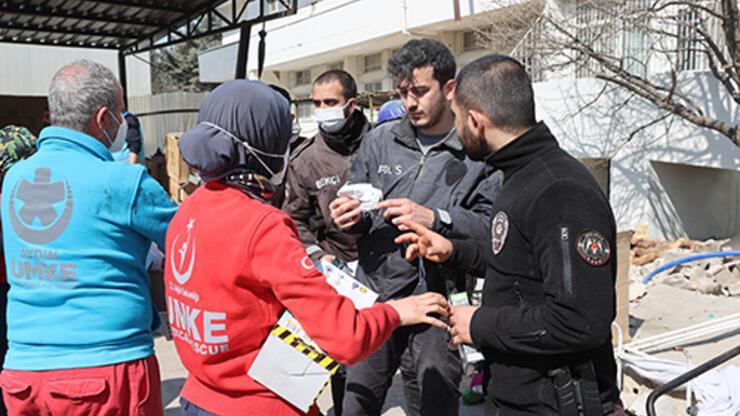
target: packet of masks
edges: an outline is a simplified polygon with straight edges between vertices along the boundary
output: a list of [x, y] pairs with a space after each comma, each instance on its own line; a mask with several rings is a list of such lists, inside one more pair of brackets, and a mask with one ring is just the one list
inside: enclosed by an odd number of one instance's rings
[[[477, 363], [484, 361], [484, 357], [478, 348], [470, 345], [460, 345], [459, 348], [463, 363], [463, 367], [466, 373], [472, 374], [474, 368]], [[449, 303], [454, 306], [465, 306], [470, 305], [470, 303], [467, 292], [453, 293], [449, 297]]]
[[[249, 376], [304, 412], [308, 412], [339, 367], [339, 363], [327, 355], [308, 335], [298, 321], [289, 311], [285, 311], [271, 331], [248, 372]], [[335, 259], [333, 262], [321, 261], [322, 271], [328, 283], [338, 293], [350, 299], [357, 309], [370, 308], [375, 302], [378, 295], [358, 281], [346, 265]]]
[[382, 191], [374, 187], [368, 183], [363, 183], [349, 184], [349, 183], [342, 186], [337, 192], [337, 196], [341, 197], [345, 197], [357, 200], [361, 202], [360, 207], [362, 211], [368, 211], [374, 209], [376, 204], [382, 200]]

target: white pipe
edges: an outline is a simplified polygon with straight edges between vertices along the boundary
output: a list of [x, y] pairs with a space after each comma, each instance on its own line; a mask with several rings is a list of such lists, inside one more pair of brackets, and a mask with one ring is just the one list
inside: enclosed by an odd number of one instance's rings
[[710, 327], [728, 322], [733, 322], [736, 320], [740, 319], [740, 314], [734, 314], [726, 317], [706, 322], [704, 322], [687, 327], [667, 332], [653, 336], [633, 341], [627, 345], [634, 346], [642, 345], [643, 344], [673, 337], [678, 334], [682, 334], [689, 333], [695, 330], [703, 328]]
[[653, 339], [637, 343], [630, 344], [634, 348], [645, 348], [648, 346], [658, 345], [671, 343], [684, 338], [685, 337], [693, 337], [698, 334], [707, 334], [715, 332], [718, 332], [734, 328], [740, 327], [740, 320], [733, 320], [735, 321], [724, 322], [716, 325], [695, 329], [691, 331], [684, 331], [679, 333], [675, 333], [670, 336], [657, 339]]
[[670, 339], [652, 343], [640, 345], [638, 348], [647, 352], [668, 348], [687, 343], [686, 342], [718, 335], [724, 332], [730, 332], [735, 330], [740, 327], [736, 324], [731, 326], [715, 328], [711, 328], [693, 333], [675, 337]]
[[654, 340], [650, 342], [644, 342], [636, 345], [630, 344], [629, 347], [647, 352], [667, 348], [685, 343], [689, 341], [699, 339], [713, 335], [718, 335], [724, 332], [732, 332], [740, 328], [740, 321], [735, 322], [730, 322], [716, 326], [704, 328], [693, 332], [676, 334], [672, 337], [658, 340]]
[[643, 341], [658, 339], [670, 336], [677, 333], [688, 332], [703, 327], [715, 325], [720, 323], [734, 320], [740, 318], [740, 314], [734, 314], [721, 318], [715, 319], [690, 326], [649, 337], [640, 340], [636, 340], [632, 342], [633, 344], [638, 343], [645, 342]]
[[617, 339], [617, 345], [615, 357], [616, 358], [617, 374], [617, 386], [620, 392], [622, 391], [623, 387], [623, 364], [621, 356], [623, 349], [623, 333], [621, 328], [616, 322], [612, 322], [612, 326], [615, 330]]
[[[692, 392], [691, 383], [689, 382], [690, 383], [686, 383], [686, 409], [690, 409], [692, 405]], [[691, 356], [688, 350], [686, 349], [682, 349], [682, 351], [687, 361], [687, 368], [693, 368]]]

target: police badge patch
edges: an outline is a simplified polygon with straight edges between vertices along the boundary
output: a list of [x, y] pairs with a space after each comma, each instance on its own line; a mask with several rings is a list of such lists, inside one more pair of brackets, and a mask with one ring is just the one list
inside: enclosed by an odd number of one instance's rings
[[505, 212], [501, 211], [494, 216], [492, 227], [492, 247], [494, 255], [499, 254], [503, 248], [508, 233], [509, 223], [508, 217]]
[[577, 242], [577, 251], [581, 258], [588, 264], [596, 267], [604, 265], [609, 261], [611, 254], [610, 246], [608, 241], [600, 232], [593, 230], [585, 230], [580, 235]]

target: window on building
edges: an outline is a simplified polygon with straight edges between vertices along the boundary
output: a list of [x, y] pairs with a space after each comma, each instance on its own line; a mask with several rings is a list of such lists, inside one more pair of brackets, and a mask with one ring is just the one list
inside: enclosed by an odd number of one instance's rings
[[700, 16], [698, 10], [693, 8], [679, 11], [677, 29], [677, 66], [679, 70], [692, 70], [701, 69], [702, 47], [700, 36], [696, 27], [700, 24]]
[[363, 57], [363, 73], [367, 73], [382, 70], [382, 53], [377, 53], [375, 54], [367, 55]]
[[382, 83], [382, 81], [377, 81], [373, 82], [365, 83], [364, 82], [363, 89], [366, 92], [378, 92], [383, 90]]
[[344, 63], [342, 62], [335, 62], [337, 63], [329, 64], [328, 66], [330, 71], [331, 70], [343, 70], [344, 68]]
[[[610, 16], [607, 9], [592, 4], [584, 3], [578, 3], [575, 10], [575, 16], [577, 27], [577, 35], [578, 39], [599, 55], [614, 56], [615, 54], [616, 36], [614, 24], [614, 16]], [[579, 55], [576, 64], [576, 76], [580, 78], [583, 77], [590, 77], [599, 71], [599, 63], [587, 54], [584, 53]]]
[[480, 49], [480, 45], [478, 42], [478, 38], [479, 38], [478, 34], [471, 30], [467, 32], [463, 32], [463, 52], [468, 52]]
[[521, 40], [517, 46], [512, 52], [511, 55], [523, 64], [529, 75], [532, 82], [538, 82], [544, 80], [544, 69], [543, 64], [545, 61], [541, 55], [540, 40], [544, 35], [545, 27], [543, 21], [537, 21]]
[[463, 52], [475, 51], [478, 50], [485, 49], [492, 46], [493, 40], [492, 27], [480, 27], [473, 30], [462, 32], [462, 48]]
[[467, 31], [463, 33], [463, 43], [462, 47], [464, 52], [470, 51], [478, 49], [478, 46], [476, 34], [474, 31]]
[[311, 74], [310, 70], [303, 70], [301, 71], [296, 71], [295, 74], [295, 86], [298, 86], [307, 85], [311, 83]]
[[309, 102], [300, 102], [296, 104], [296, 112], [298, 120], [303, 120], [312, 119], [314, 115], [314, 108], [313, 103]]
[[[626, 4], [625, 14], [631, 18], [624, 20], [622, 42], [622, 60], [625, 70], [636, 76], [643, 77], [647, 76], [649, 53], [649, 37], [647, 31], [643, 28], [649, 23], [643, 11], [648, 9], [650, 0], [629, 0]], [[634, 16], [639, 16], [633, 20]]]
[[622, 57], [624, 69], [632, 74], [636, 76], [643, 77], [647, 76], [648, 62], [648, 55], [647, 34], [644, 30], [635, 28], [625, 29], [623, 36]]

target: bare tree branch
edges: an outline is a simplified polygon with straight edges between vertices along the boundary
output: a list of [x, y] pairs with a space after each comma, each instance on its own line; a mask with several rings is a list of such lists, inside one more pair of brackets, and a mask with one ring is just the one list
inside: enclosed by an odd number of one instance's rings
[[[551, 76], [593, 77], [631, 94], [625, 102], [609, 104], [614, 108], [624, 107], [633, 97], [641, 97], [664, 113], [657, 119], [636, 127], [628, 137], [628, 142], [642, 131], [671, 116], [720, 133], [740, 148], [740, 135], [737, 123], [719, 119], [705, 113], [704, 104], [694, 91], [688, 89], [683, 72], [687, 70], [706, 70], [732, 98], [734, 104], [740, 105], [740, 13], [737, 0], [563, 0], [522, 2], [515, 8], [509, 0], [489, 0], [498, 5], [496, 21], [505, 23], [491, 25], [494, 29], [488, 31], [489, 44], [496, 45], [499, 51], [509, 49], [511, 54], [521, 60], [530, 72]], [[605, 87], [581, 105], [575, 115], [592, 106], [604, 96]]]
[[663, 121], [672, 116], [672, 113], [666, 113], [656, 118], [633, 129], [626, 139], [625, 139], [623, 143], [628, 143], [632, 141], [635, 137], [643, 131]]

